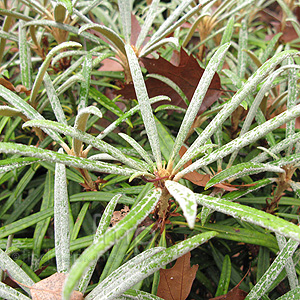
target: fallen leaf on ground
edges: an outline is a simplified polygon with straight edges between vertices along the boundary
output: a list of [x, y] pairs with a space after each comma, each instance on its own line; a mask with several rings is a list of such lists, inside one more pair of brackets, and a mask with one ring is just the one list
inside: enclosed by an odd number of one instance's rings
[[182, 256], [183, 257], [178, 258], [174, 266], [170, 269], [160, 269], [160, 281], [158, 287], [157, 296], [158, 296], [166, 300], [185, 300], [188, 296], [190, 292], [193, 282], [195, 278], [198, 267], [198, 265], [190, 266], [190, 258], [191, 254], [189, 252]]
[[[62, 298], [62, 291], [64, 282], [67, 275], [68, 274], [60, 273], [55, 273], [49, 277], [40, 281], [36, 283], [31, 287], [30, 288], [31, 295], [33, 300], [61, 300]], [[83, 294], [77, 291], [73, 291], [70, 300], [83, 300]]]
[[[192, 55], [188, 55], [185, 50], [181, 49], [180, 56], [180, 61], [179, 65], [174, 65], [160, 56], [159, 59], [141, 58], [141, 62], [150, 74], [158, 74], [167, 77], [179, 86], [190, 102], [204, 71], [200, 66], [197, 61]], [[150, 97], [161, 95], [165, 95], [171, 97], [171, 102], [166, 101], [162, 101], [153, 106], [156, 107], [162, 104], [172, 104], [186, 109], [187, 105], [176, 91], [162, 81], [153, 78], [149, 78], [145, 82], [149, 96]], [[199, 110], [198, 114], [202, 113], [210, 107], [219, 97], [222, 91], [220, 81], [218, 74], [215, 74]], [[115, 93], [120, 94], [127, 99], [136, 99], [136, 96], [133, 84], [131, 83], [126, 85], [120, 90]]]

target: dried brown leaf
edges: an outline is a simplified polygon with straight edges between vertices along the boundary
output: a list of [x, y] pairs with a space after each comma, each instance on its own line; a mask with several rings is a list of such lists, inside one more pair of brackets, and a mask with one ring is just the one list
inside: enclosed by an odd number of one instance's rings
[[[33, 300], [61, 300], [62, 298], [62, 291], [64, 282], [67, 275], [68, 274], [62, 273], [55, 273], [49, 277], [40, 281], [36, 283], [31, 287], [30, 288], [31, 295]], [[83, 300], [83, 294], [77, 291], [73, 291], [70, 300]]]
[[160, 269], [160, 280], [158, 288], [157, 295], [158, 296], [166, 300], [185, 300], [188, 296], [190, 292], [193, 282], [195, 278], [198, 267], [198, 265], [190, 266], [190, 258], [191, 254], [189, 252], [182, 256], [183, 257], [178, 258], [174, 266], [170, 269]]

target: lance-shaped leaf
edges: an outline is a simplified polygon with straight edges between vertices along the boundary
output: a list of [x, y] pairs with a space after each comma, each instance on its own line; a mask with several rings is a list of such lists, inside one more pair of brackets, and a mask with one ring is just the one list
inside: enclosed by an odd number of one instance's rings
[[288, 260], [288, 259], [292, 257], [299, 244], [299, 243], [292, 239], [291, 238], [281, 250], [275, 259], [272, 264], [256, 284], [251, 290], [245, 299], [246, 300], [251, 300], [260, 299], [266, 293], [267, 293], [269, 288], [277, 277], [278, 277]]
[[79, 111], [83, 108], [87, 107], [89, 91], [90, 87], [91, 73], [93, 66], [93, 64], [92, 53], [88, 53], [85, 57], [85, 60], [83, 65], [82, 74], [83, 76], [86, 80], [81, 83], [80, 94], [78, 107], [78, 111]]
[[46, 71], [54, 55], [64, 49], [70, 47], [82, 47], [82, 45], [76, 42], [65, 42], [55, 47], [47, 54], [46, 58], [43, 63], [40, 67], [37, 75], [33, 85], [31, 94], [30, 98], [30, 102], [33, 104], [36, 98], [43, 79]]
[[146, 131], [152, 151], [154, 157], [157, 164], [158, 169], [161, 169], [162, 165], [160, 147], [159, 139], [157, 130], [150, 102], [145, 84], [141, 70], [135, 53], [130, 45], [126, 45], [125, 47], [128, 58], [129, 65], [137, 97], [140, 107], [141, 114], [143, 119]]
[[136, 48], [139, 50], [145, 40], [146, 37], [148, 33], [151, 28], [153, 22], [157, 13], [158, 5], [160, 1], [161, 0], [153, 0], [148, 11], [147, 12], [147, 16], [143, 25], [142, 25], [140, 33], [135, 44]]
[[[170, 15], [163, 23], [156, 32], [152, 35], [147, 47], [149, 47], [163, 38], [169, 33], [170, 33], [170, 30], [175, 30], [176, 26], [180, 26], [180, 24], [184, 22], [185, 18], [188, 18], [187, 14], [183, 17], [178, 20], [178, 19], [182, 13], [193, 1], [193, 0], [182, 1], [181, 3]], [[195, 10], [194, 14], [199, 9], [200, 5], [191, 10], [190, 12], [194, 10]], [[146, 46], [143, 50], [145, 49], [146, 51]]]
[[20, 300], [29, 300], [32, 299], [19, 292], [15, 289], [1, 282], [0, 283], [0, 297], [5, 298], [3, 299]]
[[[295, 51], [289, 50], [291, 51], [285, 51], [276, 55], [270, 59], [259, 68], [248, 80], [242, 88], [235, 94], [231, 100], [224, 105], [222, 109], [213, 120], [209, 124], [184, 155], [175, 167], [174, 172], [182, 167], [190, 158], [190, 152], [202, 145], [217, 131], [221, 124], [225, 121], [247, 96], [262, 80], [269, 72], [283, 60], [292, 55], [296, 55]], [[199, 168], [194, 162], [189, 168], [188, 172]], [[269, 131], [264, 134], [266, 134], [271, 131]], [[245, 134], [243, 137], [247, 136]]]
[[123, 41], [119, 36], [119, 35], [109, 28], [103, 25], [95, 24], [88, 24], [84, 25], [79, 29], [78, 34], [80, 35], [85, 31], [91, 29], [95, 30], [99, 32], [112, 43], [115, 48], [119, 50], [124, 54], [126, 53], [125, 50], [125, 45]]
[[181, 147], [182, 146], [187, 134], [190, 129], [193, 122], [199, 110], [203, 100], [209, 87], [214, 76], [218, 66], [222, 58], [227, 51], [230, 45], [229, 43], [221, 46], [216, 52], [210, 61], [205, 70], [194, 93], [193, 97], [183, 120], [175, 141], [170, 160], [172, 164], [174, 160], [178, 154]]
[[261, 172], [268, 172], [283, 173], [285, 172], [282, 168], [268, 164], [257, 163], [245, 162], [247, 163], [242, 163], [222, 171], [216, 175], [206, 184], [205, 189], [207, 189], [218, 183], [222, 182], [229, 179], [230, 178], [234, 177], [236, 179], [245, 176], [247, 176], [260, 173]]
[[[42, 115], [38, 112], [28, 103], [14, 93], [8, 89], [1, 85], [0, 86], [0, 96], [3, 97], [3, 98], [17, 109], [29, 119], [44, 119]], [[49, 136], [55, 140], [59, 141], [59, 142], [63, 147], [67, 149], [68, 147], [63, 141], [60, 136], [56, 133], [50, 130], [45, 131]]]
[[47, 95], [53, 111], [58, 122], [65, 124], [67, 124], [67, 121], [57, 94], [54, 87], [51, 79], [47, 72], [45, 72], [44, 79], [43, 78], [45, 88], [47, 93]]
[[220, 212], [230, 215], [235, 218], [238, 218], [242, 220], [262, 227], [268, 229], [272, 231], [280, 234], [286, 237], [289, 237], [300, 242], [300, 228], [292, 223], [278, 217], [276, 217], [268, 213], [247, 206], [221, 199], [213, 197], [200, 194], [195, 194], [196, 199], [197, 203], [201, 205]]
[[137, 227], [146, 217], [153, 209], [157, 203], [159, 199], [161, 194], [161, 190], [153, 189], [126, 215], [126, 217], [119, 222], [98, 239], [97, 243], [93, 244], [85, 250], [82, 254], [73, 265], [71, 269], [68, 277], [65, 284], [63, 295], [63, 299], [69, 299], [72, 291], [81, 277], [84, 272], [93, 261], [93, 260], [98, 258], [115, 243]]
[[[65, 164], [56, 163], [55, 168], [54, 195], [54, 221], [55, 247], [56, 259], [57, 271], [60, 273], [65, 273], [69, 271], [70, 265], [70, 239], [69, 216], [69, 205], [67, 188], [66, 169]], [[63, 149], [59, 149], [59, 153], [63, 153]]]
[[135, 169], [144, 170], [144, 168], [139, 165], [136, 161], [125, 156], [121, 151], [107, 143], [94, 137], [91, 135], [82, 131], [67, 125], [52, 121], [44, 120], [33, 120], [25, 123], [22, 127], [30, 126], [42, 128], [49, 129], [49, 128], [67, 135], [86, 143], [102, 151], [111, 155], [120, 161], [129, 166]]
[[1, 160], [0, 161], [0, 174], [3, 173], [28, 165], [36, 162], [40, 160], [40, 159], [32, 157], [25, 157], [27, 158], [21, 157], [23, 158], [12, 158]]
[[131, 27], [131, 2], [126, 0], [118, 0], [118, 3], [120, 15], [123, 31], [124, 36], [125, 40], [126, 43], [130, 43]]
[[139, 264], [135, 264], [129, 271], [120, 274], [119, 280], [115, 280], [112, 275], [113, 273], [109, 276], [94, 289], [86, 298], [86, 300], [112, 300], [121, 295], [132, 286], [155, 272], [170, 262], [174, 260], [199, 246], [201, 244], [212, 238], [218, 234], [213, 231], [211, 231], [194, 236], [160, 252], [143, 261]]
[[60, 163], [77, 168], [90, 170], [99, 172], [129, 176], [134, 172], [134, 170], [127, 168], [114, 165], [106, 163], [77, 157], [65, 154], [39, 148], [33, 146], [29, 146], [20, 144], [2, 142], [0, 145], [0, 152], [5, 153], [10, 153], [33, 157], [34, 157], [54, 163]]
[[184, 186], [178, 183], [173, 181], [167, 180], [165, 184], [169, 192], [175, 199], [179, 204], [182, 209], [184, 215], [191, 230], [194, 226], [197, 213], [197, 205], [195, 195], [191, 190]]
[[[226, 156], [231, 153], [244, 147], [256, 141], [278, 127], [295, 118], [300, 116], [300, 105], [297, 105], [291, 109], [284, 112], [270, 120], [256, 127], [242, 136], [235, 139], [227, 144], [216, 150], [207, 156], [198, 160], [180, 172], [175, 176], [174, 180], [177, 180], [186, 174], [199, 168], [202, 166], [207, 165], [217, 160]], [[188, 157], [192, 154], [195, 148], [192, 145], [184, 155], [189, 152]]]
[[[108, 204], [105, 209], [103, 213], [97, 228], [94, 238], [93, 243], [97, 243], [98, 239], [103, 235], [108, 228], [110, 224], [111, 218], [114, 210], [118, 202], [118, 201], [122, 195], [118, 194], [113, 197]], [[83, 293], [85, 292], [94, 271], [97, 261], [98, 260], [94, 260], [90, 265], [81, 278], [78, 286], [78, 290]]]
[[[100, 110], [97, 107], [93, 106], [88, 106], [90, 107], [81, 108], [83, 109], [79, 110], [75, 120], [74, 128], [79, 130], [85, 132], [86, 128], [87, 121], [91, 113], [99, 117], [100, 118], [102, 118], [102, 114]], [[80, 156], [81, 146], [82, 148], [82, 142], [79, 140], [75, 138], [73, 138], [73, 149], [76, 156]]]
[[119, 133], [119, 135], [131, 145], [140, 155], [148, 164], [152, 166], [153, 164], [153, 162], [148, 153], [144, 150], [142, 146], [135, 141], [134, 139], [127, 135], [123, 133]]
[[32, 85], [32, 78], [31, 74], [32, 70], [31, 69], [31, 61], [30, 52], [27, 39], [26, 36], [26, 31], [24, 27], [22, 26], [26, 23], [22, 20], [20, 20], [19, 23], [19, 43], [20, 63], [20, 69], [21, 73], [22, 83], [28, 90], [30, 90]]
[[7, 272], [12, 278], [21, 283], [19, 286], [29, 294], [29, 290], [28, 286], [30, 286], [34, 284], [34, 282], [19, 265], [15, 262], [1, 249], [0, 250], [0, 269]]
[[[137, 264], [141, 264], [143, 261], [164, 250], [166, 248], [162, 247], [154, 247], [156, 248], [146, 250], [130, 260], [114, 271], [107, 277], [91, 292], [87, 295], [86, 299], [94, 299], [94, 298], [99, 292], [102, 288], [108, 286], [111, 282], [112, 279], [117, 282], [122, 280], [125, 273], [129, 274], [131, 269], [135, 267]], [[105, 296], [104, 297], [106, 300]]]
[[226, 200], [233, 201], [247, 194], [266, 186], [266, 185], [271, 184], [276, 181], [276, 178], [266, 178], [261, 180], [253, 182], [250, 186], [244, 185], [246, 186], [241, 185], [242, 189], [228, 193], [227, 194], [222, 196], [222, 199]]

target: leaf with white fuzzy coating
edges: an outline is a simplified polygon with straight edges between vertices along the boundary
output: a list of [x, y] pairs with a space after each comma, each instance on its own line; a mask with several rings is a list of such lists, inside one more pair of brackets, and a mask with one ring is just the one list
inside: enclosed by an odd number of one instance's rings
[[5, 269], [9, 275], [16, 280], [21, 283], [19, 286], [29, 294], [29, 289], [28, 287], [33, 285], [35, 283], [17, 263], [13, 261], [13, 259], [9, 257], [7, 253], [5, 253], [1, 248], [0, 250], [0, 269], [4, 271]]
[[118, 174], [122, 175], [129, 176], [135, 171], [131, 169], [110, 164], [77, 157], [52, 151], [25, 145], [13, 143], [0, 142], [0, 153], [10, 153], [39, 158], [39, 159], [48, 161], [54, 163], [60, 163], [77, 168], [106, 173], [113, 174]]
[[56, 53], [68, 47], [82, 47], [82, 45], [76, 42], [64, 42], [55, 47], [47, 54], [46, 58], [43, 63], [39, 69], [39, 70], [33, 85], [30, 97], [30, 102], [33, 104], [37, 96], [39, 88], [40, 88], [44, 75], [51, 61], [51, 60]]
[[[284, 51], [276, 55], [263, 64], [249, 79], [245, 85], [239, 89], [239, 90], [232, 98], [232, 99], [225, 104], [222, 109], [210, 123], [195, 141], [174, 168], [174, 172], [182, 167], [190, 158], [190, 153], [203, 144], [216, 132], [222, 123], [226, 120], [245, 98], [266, 76], [270, 71], [285, 59], [290, 56], [299, 55], [299, 52], [291, 50], [289, 51]], [[269, 128], [277, 121], [279, 121], [275, 128], [298, 116], [296, 113], [294, 116], [285, 120], [284, 119], [282, 124], [276, 117], [255, 128], [254, 131], [259, 128], [258, 132], [256, 131], [257, 138], [252, 137], [255, 141], [270, 132]], [[177, 179], [183, 177], [187, 173], [199, 168], [201, 163], [197, 161], [183, 171], [178, 173]], [[243, 146], [234, 148], [231, 146], [230, 153], [216, 157], [216, 160], [221, 158], [233, 152], [237, 149], [241, 149]], [[247, 141], [248, 138], [247, 133], [241, 137], [234, 140], [233, 143], [238, 140], [240, 144], [242, 140]], [[295, 105], [294, 111], [289, 110], [289, 113], [293, 113], [297, 110]], [[282, 120], [283, 114], [276, 116]], [[224, 145], [221, 152], [224, 152]], [[298, 110], [300, 116], [300, 106]], [[247, 145], [252, 142], [251, 140]]]
[[[154, 247], [156, 248], [146, 250], [125, 263], [106, 277], [97, 287], [86, 296], [86, 300], [93, 299], [98, 296], [99, 292], [101, 293], [100, 291], [105, 288], [110, 289], [110, 286], [115, 283], [120, 281], [123, 280], [124, 274], [126, 277], [126, 274], [130, 273], [133, 268], [137, 265], [142, 263], [143, 261], [164, 250], [166, 248], [162, 247]], [[105, 294], [103, 294], [103, 299], [105, 298]]]
[[[54, 193], [54, 211], [55, 243], [56, 262], [57, 268], [58, 273], [65, 273], [69, 271], [70, 265], [70, 239], [69, 216], [69, 204], [67, 186], [66, 171], [66, 167], [64, 164], [56, 163], [55, 166]], [[63, 149], [59, 149], [59, 153], [63, 153]]]
[[196, 200], [198, 204], [228, 215], [259, 226], [265, 228], [289, 238], [296, 240], [300, 243], [300, 228], [294, 224], [285, 220], [260, 210], [250, 207], [233, 202], [201, 194], [195, 194]]
[[19, 292], [15, 289], [1, 282], [0, 283], [0, 297], [7, 299], [16, 300], [29, 300], [32, 299]]
[[86, 24], [81, 27], [78, 32], [78, 35], [80, 35], [85, 31], [91, 29], [93, 29], [99, 32], [113, 43], [114, 46], [123, 53], [125, 54], [125, 46], [123, 41], [119, 36], [119, 35], [109, 28], [103, 25], [96, 24], [92, 23], [94, 24]]
[[144, 171], [144, 168], [139, 165], [136, 161], [125, 156], [121, 151], [107, 143], [97, 138], [96, 138], [89, 134], [77, 129], [67, 125], [52, 121], [44, 120], [31, 120], [22, 125], [25, 127], [30, 126], [37, 127], [47, 129], [52, 129], [86, 143], [102, 151], [111, 155], [123, 163], [137, 170]]
[[260, 173], [261, 172], [267, 172], [284, 173], [285, 171], [279, 167], [269, 164], [257, 163], [245, 162], [247, 163], [242, 163], [229, 168], [222, 171], [209, 180], [205, 187], [205, 189], [207, 189], [218, 183], [222, 182], [229, 179], [230, 178], [234, 177], [236, 179], [241, 177]]
[[140, 155], [148, 164], [152, 166], [153, 164], [153, 162], [148, 153], [143, 149], [141, 145], [137, 143], [134, 139], [126, 134], [122, 133], [119, 133], [119, 135], [131, 145]]
[[172, 181], [168, 180], [164, 183], [169, 192], [175, 199], [179, 204], [182, 209], [184, 215], [191, 230], [194, 226], [197, 212], [197, 205], [195, 195], [191, 190], [184, 186], [179, 183]]
[[154, 117], [150, 103], [148, 94], [140, 66], [139, 65], [138, 60], [134, 51], [130, 45], [125, 45], [125, 49], [127, 54], [128, 60], [133, 82], [135, 90], [140, 107], [140, 109], [146, 131], [152, 151], [154, 157], [157, 165], [158, 169], [161, 169], [162, 165], [160, 146], [160, 144], [157, 129], [155, 123]]
[[34, 163], [38, 161], [40, 161], [40, 159], [31, 157], [25, 157], [20, 158], [12, 158], [1, 160], [0, 161], [0, 174], [3, 173], [28, 165]]
[[157, 203], [161, 195], [161, 189], [153, 189], [148, 192], [146, 196], [135, 205], [125, 217], [113, 227], [100, 237], [97, 242], [86, 249], [76, 261], [73, 265], [71, 269], [68, 277], [65, 283], [63, 294], [63, 299], [69, 299], [72, 291], [86, 269], [92, 262], [95, 258], [99, 257], [107, 250], [122, 238], [128, 234], [138, 226], [149, 214], [153, 210]]
[[[258, 140], [264, 136], [268, 133], [289, 121], [299, 116], [300, 116], [300, 106], [299, 104], [294, 107], [282, 113], [260, 125], [249, 131], [243, 135], [226, 144], [205, 157], [198, 160], [186, 168], [181, 171], [176, 175], [174, 179], [178, 180], [186, 174], [191, 172], [203, 166], [205, 166], [238, 150]], [[182, 158], [185, 156], [188, 151], [190, 151], [189, 154], [196, 148], [192, 146], [184, 155]], [[203, 133], [200, 135], [203, 136]]]
[[85, 300], [113, 300], [127, 290], [135, 284], [152, 274], [167, 264], [190, 251], [194, 249], [203, 243], [217, 235], [217, 233], [213, 231], [201, 233], [179, 243], [160, 252], [143, 261], [139, 264], [137, 264], [131, 268], [129, 272], [121, 274], [123, 276], [117, 281], [113, 280], [111, 277], [109, 282], [107, 277], [104, 281], [100, 283], [96, 289], [95, 294], [93, 290], [91, 293], [94, 297], [87, 296]]

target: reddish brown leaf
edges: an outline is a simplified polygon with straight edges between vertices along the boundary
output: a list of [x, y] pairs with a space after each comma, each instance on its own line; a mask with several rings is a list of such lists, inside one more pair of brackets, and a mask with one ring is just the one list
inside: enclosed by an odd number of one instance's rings
[[210, 300], [244, 300], [246, 298], [247, 294], [246, 292], [240, 289], [239, 288], [239, 284], [231, 290], [225, 295], [222, 295], [214, 298], [210, 298]]
[[[192, 55], [190, 56], [181, 48], [180, 57], [180, 63], [178, 66], [174, 65], [161, 57], [159, 59], [141, 58], [141, 61], [150, 74], [158, 74], [168, 78], [178, 85], [190, 101], [201, 78], [204, 72], [204, 69], [200, 67], [196, 59]], [[152, 78], [150, 78], [145, 81], [149, 96], [150, 97], [161, 95], [169, 96], [172, 100], [171, 104], [186, 108], [187, 106], [178, 93], [166, 84], [159, 80]], [[198, 113], [201, 114], [211, 106], [219, 97], [221, 93], [221, 87], [219, 75], [215, 74], [211, 83]], [[136, 99], [135, 91], [132, 83], [126, 85], [120, 90], [115, 93], [120, 94], [127, 99]], [[168, 101], [162, 101], [158, 104], [170, 104]]]
[[166, 300], [185, 300], [188, 296], [190, 292], [193, 282], [195, 278], [198, 267], [198, 265], [193, 265], [195, 266], [190, 267], [190, 258], [191, 254], [189, 252], [182, 256], [183, 257], [178, 258], [174, 266], [170, 269], [160, 269], [160, 280], [158, 288], [157, 295], [158, 296]]
[[[185, 175], [184, 178], [199, 186], [205, 187], [207, 183], [212, 177], [211, 175], [207, 174], [201, 174], [196, 171], [194, 171]], [[216, 187], [222, 188], [227, 191], [233, 191], [238, 189], [230, 185], [220, 183], [213, 186]], [[180, 158], [181, 157], [182, 157], [187, 150], [183, 145], [179, 151]], [[190, 160], [183, 166], [186, 167], [192, 164], [192, 160]]]
[[[62, 273], [55, 273], [49, 277], [40, 281], [36, 283], [31, 287], [30, 288], [31, 295], [33, 300], [58, 300], [62, 299], [62, 290], [63, 286], [66, 276], [66, 274]], [[77, 291], [73, 291], [70, 300], [83, 300], [83, 294]]]

